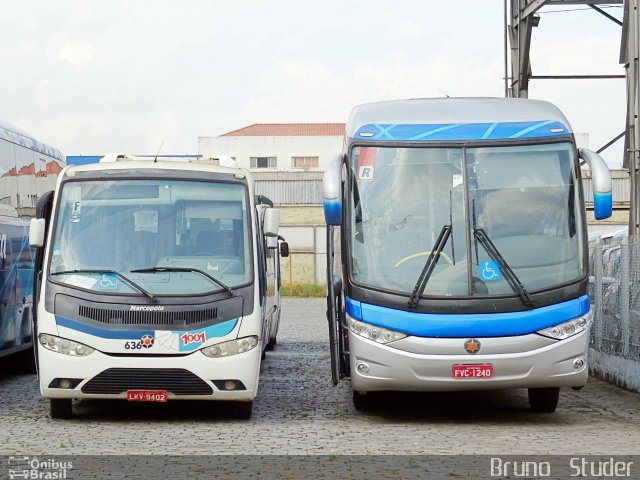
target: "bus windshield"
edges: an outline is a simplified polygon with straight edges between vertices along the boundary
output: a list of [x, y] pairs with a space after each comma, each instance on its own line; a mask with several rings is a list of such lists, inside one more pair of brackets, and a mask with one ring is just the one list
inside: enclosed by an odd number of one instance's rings
[[454, 148], [436, 148], [356, 147], [351, 151], [350, 224], [351, 275], [354, 281], [365, 286], [411, 294], [423, 280], [420, 292], [425, 296], [460, 296], [519, 295], [526, 299], [529, 292], [577, 280], [585, 275], [582, 217], [574, 150], [570, 143]]
[[163, 180], [69, 181], [64, 184], [60, 195], [49, 271], [53, 281], [102, 293], [169, 295], [201, 294], [233, 288], [252, 281], [252, 259], [248, 226], [247, 188], [239, 183]]

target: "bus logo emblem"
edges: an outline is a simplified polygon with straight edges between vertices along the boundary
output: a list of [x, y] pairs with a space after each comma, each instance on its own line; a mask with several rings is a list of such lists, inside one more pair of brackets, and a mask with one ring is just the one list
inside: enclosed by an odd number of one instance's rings
[[151, 348], [154, 344], [154, 337], [148, 334], [146, 334], [141, 337], [141, 343], [142, 347], [147, 348]]
[[206, 342], [206, 333], [204, 331], [197, 333], [185, 333], [180, 337], [185, 347], [186, 346], [192, 344], [192, 343], [201, 344]]
[[464, 344], [464, 349], [470, 354], [476, 354], [480, 351], [481, 345], [480, 341], [478, 339], [472, 338], [473, 339], [468, 339]]

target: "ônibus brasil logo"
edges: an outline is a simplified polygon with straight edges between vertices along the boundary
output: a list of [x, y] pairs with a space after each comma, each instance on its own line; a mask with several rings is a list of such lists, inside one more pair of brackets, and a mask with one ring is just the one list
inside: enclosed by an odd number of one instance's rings
[[10, 456], [8, 460], [9, 474], [9, 479], [67, 479], [69, 471], [73, 469], [73, 463], [70, 461], [63, 461], [52, 458], [39, 459], [38, 457], [20, 456]]

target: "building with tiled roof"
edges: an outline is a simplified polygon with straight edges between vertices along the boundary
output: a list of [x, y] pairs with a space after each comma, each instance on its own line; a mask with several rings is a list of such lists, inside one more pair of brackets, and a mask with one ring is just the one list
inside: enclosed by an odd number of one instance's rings
[[213, 157], [225, 155], [235, 158], [239, 166], [259, 172], [321, 172], [342, 149], [345, 123], [266, 123], [264, 124], [253, 124], [228, 132], [216, 137], [198, 137], [198, 153], [206, 157]]

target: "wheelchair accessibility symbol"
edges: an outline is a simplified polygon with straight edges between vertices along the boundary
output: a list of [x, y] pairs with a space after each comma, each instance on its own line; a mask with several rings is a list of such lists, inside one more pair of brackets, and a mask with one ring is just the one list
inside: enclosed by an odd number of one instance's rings
[[118, 288], [118, 279], [116, 275], [111, 274], [107, 273], [103, 273], [100, 277], [98, 284], [100, 289], [109, 290], [114, 290]]
[[495, 261], [482, 261], [480, 264], [480, 274], [481, 280], [486, 281], [496, 281], [501, 279], [501, 275], [499, 263]]

